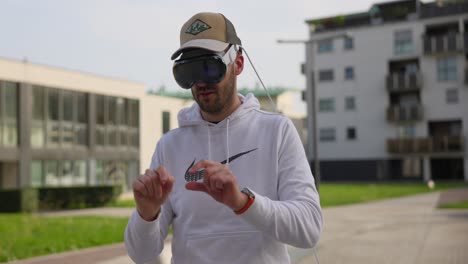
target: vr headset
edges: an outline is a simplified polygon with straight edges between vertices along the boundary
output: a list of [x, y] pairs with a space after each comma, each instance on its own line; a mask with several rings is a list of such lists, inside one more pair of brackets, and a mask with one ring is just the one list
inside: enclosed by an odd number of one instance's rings
[[215, 53], [179, 59], [174, 62], [173, 69], [173, 74], [175, 79], [179, 86], [185, 89], [189, 89], [198, 82], [202, 82], [210, 84], [214, 84], [219, 82], [224, 78], [228, 66], [233, 63], [237, 55], [238, 48], [234, 45], [230, 45], [226, 52]]

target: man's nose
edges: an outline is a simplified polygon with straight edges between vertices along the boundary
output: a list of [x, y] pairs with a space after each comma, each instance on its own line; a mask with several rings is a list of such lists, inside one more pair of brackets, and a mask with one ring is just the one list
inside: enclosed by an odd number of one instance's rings
[[203, 81], [198, 81], [195, 83], [195, 87], [198, 88], [202, 88], [207, 86], [207, 83]]

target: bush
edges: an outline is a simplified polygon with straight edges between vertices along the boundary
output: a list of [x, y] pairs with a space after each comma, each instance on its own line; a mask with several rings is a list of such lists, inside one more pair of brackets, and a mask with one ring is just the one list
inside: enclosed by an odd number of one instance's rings
[[122, 187], [120, 186], [93, 186], [71, 187], [47, 187], [39, 188], [39, 210], [45, 210], [75, 209], [105, 206], [106, 204], [114, 202], [122, 192]]
[[21, 189], [0, 190], [0, 212], [32, 212], [37, 211], [38, 207], [38, 190], [33, 188], [25, 188]]

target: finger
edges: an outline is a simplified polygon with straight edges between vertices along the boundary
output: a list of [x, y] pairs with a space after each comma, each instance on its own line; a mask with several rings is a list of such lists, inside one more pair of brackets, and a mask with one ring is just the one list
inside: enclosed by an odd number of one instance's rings
[[143, 183], [142, 181], [141, 183], [141, 179], [138, 179], [133, 182], [133, 189], [134, 193], [138, 193], [144, 196], [147, 196], [148, 194], [147, 190]]
[[165, 184], [160, 187], [163, 189], [164, 197], [165, 195], [164, 199], [171, 193], [174, 185], [175, 179], [175, 177], [173, 176], [169, 176]]
[[209, 193], [213, 190], [211, 184], [211, 177], [212, 175], [205, 173], [203, 179], [202, 183], [205, 187], [208, 193]]
[[205, 168], [205, 169], [211, 166], [215, 166], [217, 164], [221, 164], [216, 162], [208, 160], [201, 160], [192, 166], [192, 167], [189, 171], [189, 173], [194, 173], [203, 168]]
[[169, 174], [167, 170], [164, 166], [159, 167], [156, 171], [159, 175], [160, 177], [160, 181], [163, 186], [167, 181], [169, 176]]
[[146, 188], [148, 192], [148, 195], [152, 197], [154, 196], [155, 191], [153, 187], [152, 180], [152, 176], [145, 175], [142, 179], [142, 181], [145, 185]]
[[203, 183], [195, 182], [190, 182], [185, 185], [186, 189], [193, 191], [199, 191], [207, 193], [209, 193], [206, 187]]
[[161, 177], [159, 173], [157, 171], [152, 179], [152, 185], [155, 191], [155, 197], [158, 199], [162, 199], [163, 195], [162, 188], [162, 186], [160, 178]]

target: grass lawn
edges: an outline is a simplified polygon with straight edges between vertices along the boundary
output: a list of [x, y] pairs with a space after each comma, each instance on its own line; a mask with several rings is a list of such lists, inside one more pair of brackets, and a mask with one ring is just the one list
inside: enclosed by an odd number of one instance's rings
[[468, 184], [462, 183], [450, 183], [436, 182], [435, 189], [429, 189], [426, 184], [418, 183], [361, 183], [339, 184], [324, 183], [320, 185], [320, 195], [322, 207], [326, 207], [342, 205], [379, 200], [388, 198], [392, 198], [422, 193], [426, 193], [448, 189], [464, 187], [468, 188]]
[[468, 201], [463, 201], [461, 202], [445, 204], [439, 207], [439, 208], [444, 209], [468, 209]]
[[0, 262], [4, 262], [36, 256], [107, 244], [122, 242], [124, 230], [129, 218], [88, 217], [43, 217], [26, 214], [0, 214]]

